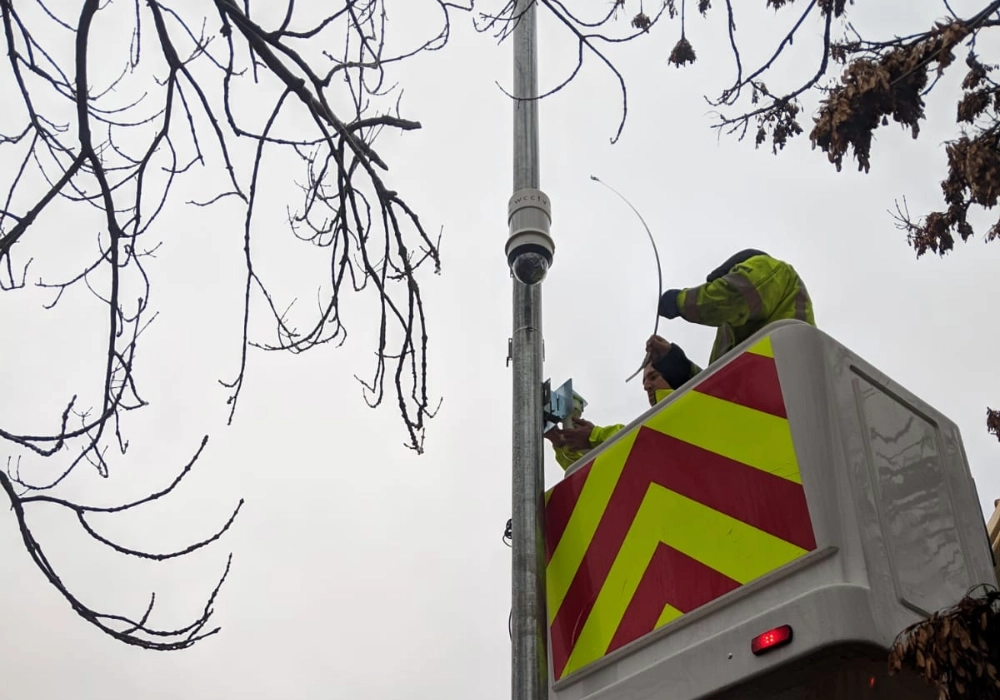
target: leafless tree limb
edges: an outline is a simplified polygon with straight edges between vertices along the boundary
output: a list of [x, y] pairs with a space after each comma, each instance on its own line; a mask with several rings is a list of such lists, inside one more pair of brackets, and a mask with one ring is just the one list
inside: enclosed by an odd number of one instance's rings
[[[242, 209], [242, 298], [239, 361], [220, 383], [227, 388], [231, 423], [245, 384], [249, 348], [296, 353], [345, 342], [349, 324], [342, 303], [347, 295], [361, 295], [375, 308], [378, 329], [371, 372], [358, 379], [365, 402], [375, 408], [389, 396], [401, 417], [408, 447], [422, 452], [426, 424], [440, 405], [428, 389], [428, 334], [420, 284], [422, 268], [440, 272], [440, 235], [432, 236], [389, 178], [389, 164], [374, 145], [379, 133], [420, 129], [420, 122], [403, 115], [400, 92], [389, 74], [394, 65], [447, 45], [454, 15], [474, 13], [474, 4], [429, 0], [427, 12], [437, 14], [437, 29], [406, 44], [390, 35], [386, 0], [345, 0], [330, 4], [288, 1], [280, 7], [225, 0], [198, 4], [171, 0], [133, 0], [118, 4], [87, 0], [71, 8], [33, 0], [0, 0], [6, 63], [0, 76], [10, 82], [0, 129], [0, 192], [0, 291], [19, 294], [31, 286], [50, 292], [44, 309], [58, 313], [67, 298], [89, 299], [100, 315], [86, 330], [103, 338], [104, 352], [92, 375], [100, 378], [99, 391], [66, 391], [43, 430], [0, 425], [0, 440], [10, 448], [7, 471], [0, 476], [33, 561], [80, 615], [118, 640], [157, 649], [180, 649], [203, 637], [217, 587], [200, 618], [182, 630], [156, 630], [147, 625], [152, 606], [136, 619], [103, 614], [85, 606], [64, 586], [29, 528], [26, 512], [45, 504], [73, 511], [86, 535], [122, 554], [158, 561], [172, 560], [213, 543], [231, 526], [240, 509], [212, 536], [167, 554], [139, 552], [112, 541], [91, 523], [94, 513], [114, 514], [168, 495], [190, 468], [189, 464], [170, 488], [129, 506], [102, 510], [61, 499], [53, 493], [83, 464], [105, 479], [129, 447], [124, 417], [146, 406], [137, 359], [142, 336], [156, 318], [154, 293], [170, 276], [149, 263], [164, 242], [161, 214], [177, 205], [176, 186], [190, 176], [208, 184], [186, 203], [199, 212], [218, 205]], [[262, 211], [274, 201], [275, 171], [291, 168], [299, 200], [287, 206], [286, 246], [310, 245], [325, 269], [315, 308], [295, 306], [295, 296], [265, 274], [258, 254]], [[584, 57], [594, 57], [617, 78], [622, 93], [622, 118], [613, 141], [620, 136], [628, 110], [625, 82], [607, 48], [646, 34], [665, 9], [647, 16], [639, 1], [628, 31], [616, 35], [610, 28], [628, 2], [615, 0], [610, 10], [591, 21], [559, 0], [538, 0], [578, 46], [579, 66], [547, 95], [560, 91], [578, 73]], [[53, 273], [44, 267], [45, 234], [67, 206], [82, 217], [74, 232], [95, 242], [71, 273]], [[501, 13], [480, 13], [477, 26], [503, 40], [515, 23], [514, 5], [506, 1]], [[109, 26], [128, 27], [119, 47], [100, 46]], [[257, 328], [253, 309], [261, 305], [271, 324], [269, 333]]]
[[82, 601], [68, 588], [49, 560], [28, 524], [27, 507], [33, 504], [46, 503], [74, 511], [86, 532], [93, 538], [118, 552], [146, 559], [160, 561], [190, 553], [219, 539], [231, 526], [242, 504], [242, 500], [228, 521], [213, 535], [181, 551], [169, 554], [148, 553], [119, 545], [98, 534], [86, 520], [86, 515], [92, 513], [120, 513], [154, 501], [171, 493], [188, 473], [203, 450], [207, 441], [206, 436], [195, 455], [176, 479], [166, 488], [137, 501], [117, 507], [98, 507], [81, 505], [65, 500], [43, 495], [27, 496], [18, 493], [12, 480], [4, 473], [0, 471], [0, 488], [6, 494], [16, 518], [24, 545], [35, 564], [53, 587], [58, 591], [80, 617], [115, 639], [130, 645], [161, 651], [182, 649], [218, 632], [220, 628], [207, 628], [212, 616], [214, 602], [230, 570], [231, 554], [222, 574], [202, 610], [194, 620], [181, 628], [167, 629], [150, 626], [149, 620], [156, 601], [155, 593], [151, 594], [149, 604], [140, 617], [136, 618], [99, 612]]
[[[566, 78], [540, 94], [536, 99], [545, 99], [563, 90], [577, 77], [588, 55], [594, 57], [610, 71], [618, 84], [622, 103], [621, 118], [610, 143], [617, 143], [626, 123], [628, 111], [628, 94], [625, 78], [608, 55], [604, 46], [628, 42], [647, 34], [668, 9], [668, 4], [664, 1], [652, 18], [645, 13], [642, 2], [637, 3], [638, 10], [629, 24], [634, 31], [617, 36], [610, 33], [610, 29], [618, 18], [620, 13], [626, 12], [626, 0], [612, 0], [610, 10], [593, 20], [586, 20], [577, 10], [571, 9], [559, 0], [537, 0], [574, 39], [577, 46], [577, 62]], [[492, 33], [499, 42], [509, 37], [521, 18], [516, 0], [508, 0], [499, 13], [488, 13], [480, 12], [476, 26], [479, 32]], [[513, 95], [497, 83], [508, 97], [515, 99]]]

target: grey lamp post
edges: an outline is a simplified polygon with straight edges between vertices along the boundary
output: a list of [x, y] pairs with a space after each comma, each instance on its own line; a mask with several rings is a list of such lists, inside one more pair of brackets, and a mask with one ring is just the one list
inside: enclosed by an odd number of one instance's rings
[[513, 193], [508, 206], [509, 230], [506, 252], [513, 279], [513, 321], [511, 355], [513, 375], [512, 498], [512, 700], [545, 700], [548, 695], [547, 639], [545, 607], [545, 566], [543, 528], [543, 445], [541, 284], [552, 261], [554, 248], [550, 235], [551, 207], [547, 196], [540, 189], [537, 71], [536, 0], [517, 0], [514, 10], [515, 28], [513, 32], [514, 56], [514, 100], [513, 141]]

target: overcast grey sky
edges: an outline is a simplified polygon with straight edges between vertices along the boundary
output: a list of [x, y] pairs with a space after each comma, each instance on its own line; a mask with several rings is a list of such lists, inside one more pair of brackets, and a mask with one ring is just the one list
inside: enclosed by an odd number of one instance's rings
[[[391, 165], [390, 180], [433, 231], [443, 225], [443, 275], [423, 277], [430, 336], [430, 389], [445, 402], [430, 425], [423, 457], [402, 448], [405, 437], [391, 404], [375, 412], [365, 407], [354, 375], [370, 371], [370, 324], [355, 303], [347, 345], [295, 357], [254, 354], [235, 423], [226, 429], [225, 392], [215, 380], [231, 377], [237, 360], [242, 232], [233, 210], [176, 208], [163, 220], [165, 244], [156, 265], [176, 280], [153, 291], [160, 316], [145, 339], [146, 412], [131, 425], [132, 449], [110, 484], [91, 476], [72, 486], [76, 495], [107, 504], [169, 481], [206, 431], [213, 435], [201, 464], [179, 492], [144, 512], [106, 523], [108, 534], [148, 550], [178, 548], [224, 521], [238, 497], [248, 501], [233, 530], [217, 545], [180, 561], [156, 565], [125, 559], [90, 543], [69, 514], [39, 508], [31, 520], [70, 586], [97, 608], [139, 614], [153, 588], [161, 604], [154, 622], [168, 626], [197, 610], [232, 550], [234, 567], [215, 609], [222, 633], [184, 652], [161, 654], [124, 647], [79, 620], [28, 560], [10, 512], [0, 513], [0, 697], [16, 700], [175, 700], [438, 697], [498, 700], [509, 696], [509, 551], [500, 541], [510, 502], [510, 374], [504, 363], [510, 331], [510, 283], [503, 253], [510, 182], [511, 106], [493, 82], [509, 83], [510, 47], [476, 34], [460, 16], [452, 46], [398, 68], [405, 115], [423, 122], [424, 130], [382, 139], [381, 154]], [[886, 211], [904, 194], [915, 213], [939, 206], [944, 140], [952, 136], [957, 72], [939, 86], [919, 142], [893, 127], [879, 131], [870, 175], [836, 171], [802, 136], [779, 157], [713, 133], [703, 94], [723, 87], [734, 75], [720, 7], [706, 20], [692, 16], [687, 31], [700, 60], [682, 71], [665, 63], [679, 28], [666, 20], [650, 37], [613, 54], [629, 83], [629, 118], [620, 143], [611, 145], [620, 109], [612, 77], [592, 60], [572, 87], [542, 104], [542, 181], [553, 202], [556, 257], [543, 291], [547, 374], [557, 383], [571, 376], [596, 423], [627, 422], [647, 406], [640, 385], [622, 383], [638, 363], [656, 311], [656, 273], [642, 226], [619, 200], [588, 178], [593, 173], [624, 193], [643, 214], [658, 241], [666, 286], [691, 286], [738, 248], [758, 247], [792, 263], [808, 283], [820, 327], [959, 423], [984, 510], [1000, 495], [999, 445], [984, 429], [985, 406], [1000, 404], [1000, 382], [993, 359], [999, 337], [989, 292], [1000, 249], [977, 238], [945, 258], [916, 259]], [[81, 336], [72, 304], [61, 315], [40, 310], [42, 296], [0, 295], [0, 315], [9, 334], [0, 363], [0, 425], [31, 418], [47, 426], [69, 386], [93, 380], [77, 358], [100, 347], [100, 338]], [[922, 29], [944, 12], [936, 1], [911, 1], [854, 7], [855, 22], [875, 36]], [[790, 15], [748, 10], [740, 25], [751, 62], [764, 56]], [[542, 21], [542, 84], [557, 81], [574, 62], [575, 48], [551, 22]], [[713, 330], [664, 320], [660, 332], [704, 364]], [[818, 26], [795, 45], [792, 65], [767, 81], [773, 88], [813, 71]], [[77, 231], [66, 209], [50, 222], [52, 258], [70, 265], [74, 257], [57, 243]], [[294, 287], [299, 260], [275, 245], [269, 272]], [[257, 223], [278, 232], [285, 210], [279, 203]], [[174, 195], [181, 202], [200, 187], [195, 179]], [[547, 484], [562, 474], [547, 454]], [[894, 16], [905, 5], [913, 19], [899, 27]], [[978, 7], [966, 0], [952, 4], [960, 14]]]

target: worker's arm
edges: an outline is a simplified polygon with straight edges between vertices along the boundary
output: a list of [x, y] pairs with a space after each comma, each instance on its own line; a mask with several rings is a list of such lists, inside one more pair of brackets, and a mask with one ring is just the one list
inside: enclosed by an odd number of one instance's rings
[[585, 451], [578, 451], [565, 447], [561, 448], [555, 448], [555, 454], [557, 462], [564, 471], [566, 470], [586, 453]]
[[768, 315], [758, 287], [763, 281], [754, 279], [754, 269], [745, 265], [738, 265], [724, 275], [700, 286], [680, 290], [676, 289], [668, 290], [661, 298], [659, 306], [660, 315], [670, 319], [680, 316], [689, 322], [716, 327], [727, 323], [733, 326], [741, 326], [752, 320], [764, 320]]
[[609, 439], [624, 427], [623, 423], [604, 427], [594, 426], [589, 438], [590, 440], [591, 448], [596, 447]]

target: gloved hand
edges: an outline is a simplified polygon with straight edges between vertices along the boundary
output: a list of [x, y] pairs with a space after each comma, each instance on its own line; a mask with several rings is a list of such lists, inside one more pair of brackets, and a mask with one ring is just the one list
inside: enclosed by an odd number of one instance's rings
[[680, 311], [677, 304], [677, 299], [681, 291], [678, 289], [671, 289], [663, 293], [659, 301], [658, 310], [659, 315], [664, 317], [670, 319], [680, 316]]

